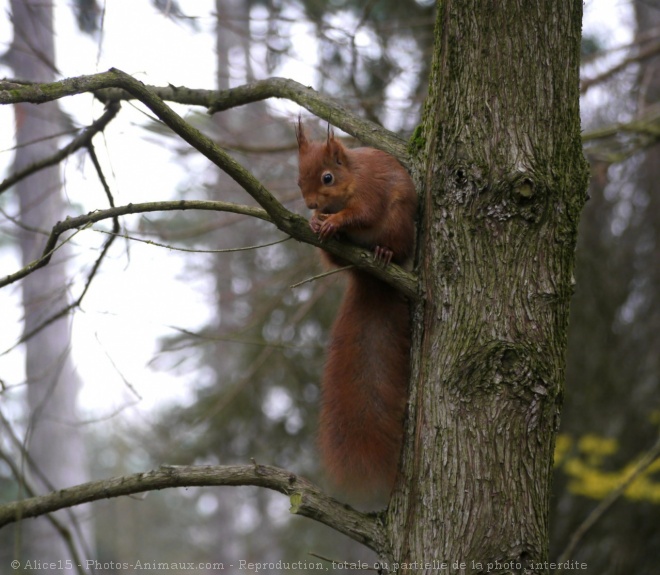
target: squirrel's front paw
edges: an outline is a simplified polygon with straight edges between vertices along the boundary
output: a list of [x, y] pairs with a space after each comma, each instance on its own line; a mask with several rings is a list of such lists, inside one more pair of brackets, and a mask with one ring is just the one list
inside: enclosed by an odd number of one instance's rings
[[315, 215], [309, 222], [310, 227], [313, 232], [317, 234], [319, 233], [321, 228], [322, 223]]
[[318, 231], [318, 234], [321, 240], [326, 240], [331, 238], [336, 235], [339, 230], [339, 226], [334, 222], [331, 216], [325, 219], [321, 224]]
[[376, 246], [374, 250], [374, 256], [376, 263], [380, 265], [387, 266], [391, 261], [394, 254], [393, 251], [388, 248], [380, 246]]

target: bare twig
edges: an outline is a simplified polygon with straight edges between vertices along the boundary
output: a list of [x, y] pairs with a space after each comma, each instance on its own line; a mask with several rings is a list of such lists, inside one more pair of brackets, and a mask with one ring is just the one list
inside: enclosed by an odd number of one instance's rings
[[334, 268], [325, 272], [318, 274], [291, 285], [290, 288], [293, 289], [297, 288], [307, 283], [315, 281], [334, 274], [342, 272], [349, 269], [353, 268], [355, 266], [350, 265], [338, 268]]
[[22, 170], [11, 175], [0, 183], [0, 194], [4, 192], [20, 180], [42, 169], [56, 165], [64, 159], [78, 150], [89, 146], [94, 136], [105, 129], [108, 124], [116, 115], [120, 108], [119, 102], [111, 102], [102, 116], [97, 119], [70, 142], [51, 156], [40, 160]]
[[292, 238], [288, 237], [265, 243], [241, 247], [218, 249], [209, 249], [187, 248], [179, 247], [168, 244], [159, 243], [152, 240], [131, 236], [124, 234], [119, 234], [115, 232], [110, 232], [103, 230], [94, 230], [107, 235], [120, 236], [129, 240], [147, 244], [156, 247], [165, 248], [172, 251], [179, 251], [189, 253], [219, 254], [224, 253], [231, 253], [256, 250], [282, 243], [290, 240]]
[[311, 518], [327, 525], [380, 553], [384, 551], [385, 543], [382, 527], [374, 516], [361, 513], [331, 498], [310, 482], [288, 471], [274, 467], [255, 464], [251, 465], [221, 466], [164, 466], [152, 471], [87, 483], [35, 497], [0, 506], [0, 527], [24, 518], [35, 517], [80, 504], [103, 499], [167, 488], [197, 486], [227, 486], [250, 485], [268, 488], [289, 496], [291, 503], [291, 513]]

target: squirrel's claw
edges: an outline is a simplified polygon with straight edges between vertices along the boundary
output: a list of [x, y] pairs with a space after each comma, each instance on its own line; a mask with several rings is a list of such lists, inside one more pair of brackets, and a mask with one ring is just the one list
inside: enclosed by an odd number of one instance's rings
[[309, 224], [311, 229], [314, 233], [318, 234], [320, 231], [322, 223], [315, 215], [310, 221]]
[[336, 234], [338, 230], [338, 226], [328, 219], [327, 219], [319, 226], [318, 234], [321, 240], [326, 240], [332, 238]]

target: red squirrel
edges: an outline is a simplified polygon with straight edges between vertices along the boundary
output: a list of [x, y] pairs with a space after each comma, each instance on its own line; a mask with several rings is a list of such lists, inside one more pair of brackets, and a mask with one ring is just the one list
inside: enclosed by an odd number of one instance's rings
[[[377, 500], [389, 496], [396, 477], [401, 447], [409, 371], [410, 328], [408, 302], [396, 289], [357, 268], [349, 268], [347, 288], [332, 330], [322, 382], [322, 397], [319, 424], [319, 446], [324, 466], [334, 484], [348, 494]], [[338, 236], [373, 251], [377, 261], [383, 265], [393, 262], [402, 265], [410, 259], [414, 250], [417, 197], [413, 182], [404, 167], [390, 154], [371, 148], [346, 149], [329, 130], [326, 142], [308, 141], [299, 118], [296, 133], [299, 151], [299, 184], [306, 206], [313, 211], [309, 226], [323, 240]], [[346, 265], [339, 258], [322, 250], [325, 261], [334, 266]]]

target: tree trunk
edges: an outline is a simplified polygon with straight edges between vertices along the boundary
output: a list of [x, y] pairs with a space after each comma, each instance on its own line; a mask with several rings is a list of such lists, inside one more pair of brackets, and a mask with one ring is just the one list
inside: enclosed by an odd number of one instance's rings
[[[76, 403], [80, 382], [70, 357], [71, 322], [67, 315], [41, 329], [43, 323], [68, 304], [66, 263], [71, 251], [65, 246], [58, 250], [50, 264], [24, 279], [21, 284], [24, 310], [24, 332], [28, 338], [25, 343], [28, 413], [26, 446], [31, 464], [23, 466], [30, 471], [26, 476], [31, 487], [41, 492], [73, 485], [87, 480], [86, 461], [82, 439], [76, 424]], [[49, 82], [55, 79], [54, 45], [52, 4], [37, 1], [15, 0], [11, 2], [14, 37], [8, 58], [17, 78], [34, 81]], [[65, 214], [59, 165], [40, 171], [17, 183], [14, 189], [19, 201], [21, 222], [20, 243], [23, 265], [27, 265], [41, 255], [46, 237], [40, 230], [45, 230]], [[56, 515], [61, 528], [59, 533], [46, 518], [24, 522], [22, 538], [24, 558], [52, 562], [84, 559], [81, 548], [89, 550], [91, 536], [89, 523], [73, 520], [84, 513], [84, 508]], [[13, 170], [19, 171], [56, 153], [58, 141], [55, 135], [62, 131], [61, 115], [57, 102], [37, 105], [23, 103], [15, 105], [17, 150]], [[76, 569], [62, 569], [66, 573], [74, 573]]]
[[411, 140], [420, 189], [424, 190], [418, 267], [426, 299], [416, 311], [411, 397], [403, 459], [403, 471], [387, 516], [393, 561], [409, 564], [407, 572], [432, 573], [445, 561], [447, 573], [547, 573], [548, 545], [548, 514], [553, 452], [563, 392], [567, 325], [577, 225], [585, 197], [587, 170], [580, 138], [578, 78], [582, 4], [581, 0], [486, 3], [476, 1], [439, 3], [434, 62], [423, 125]]

